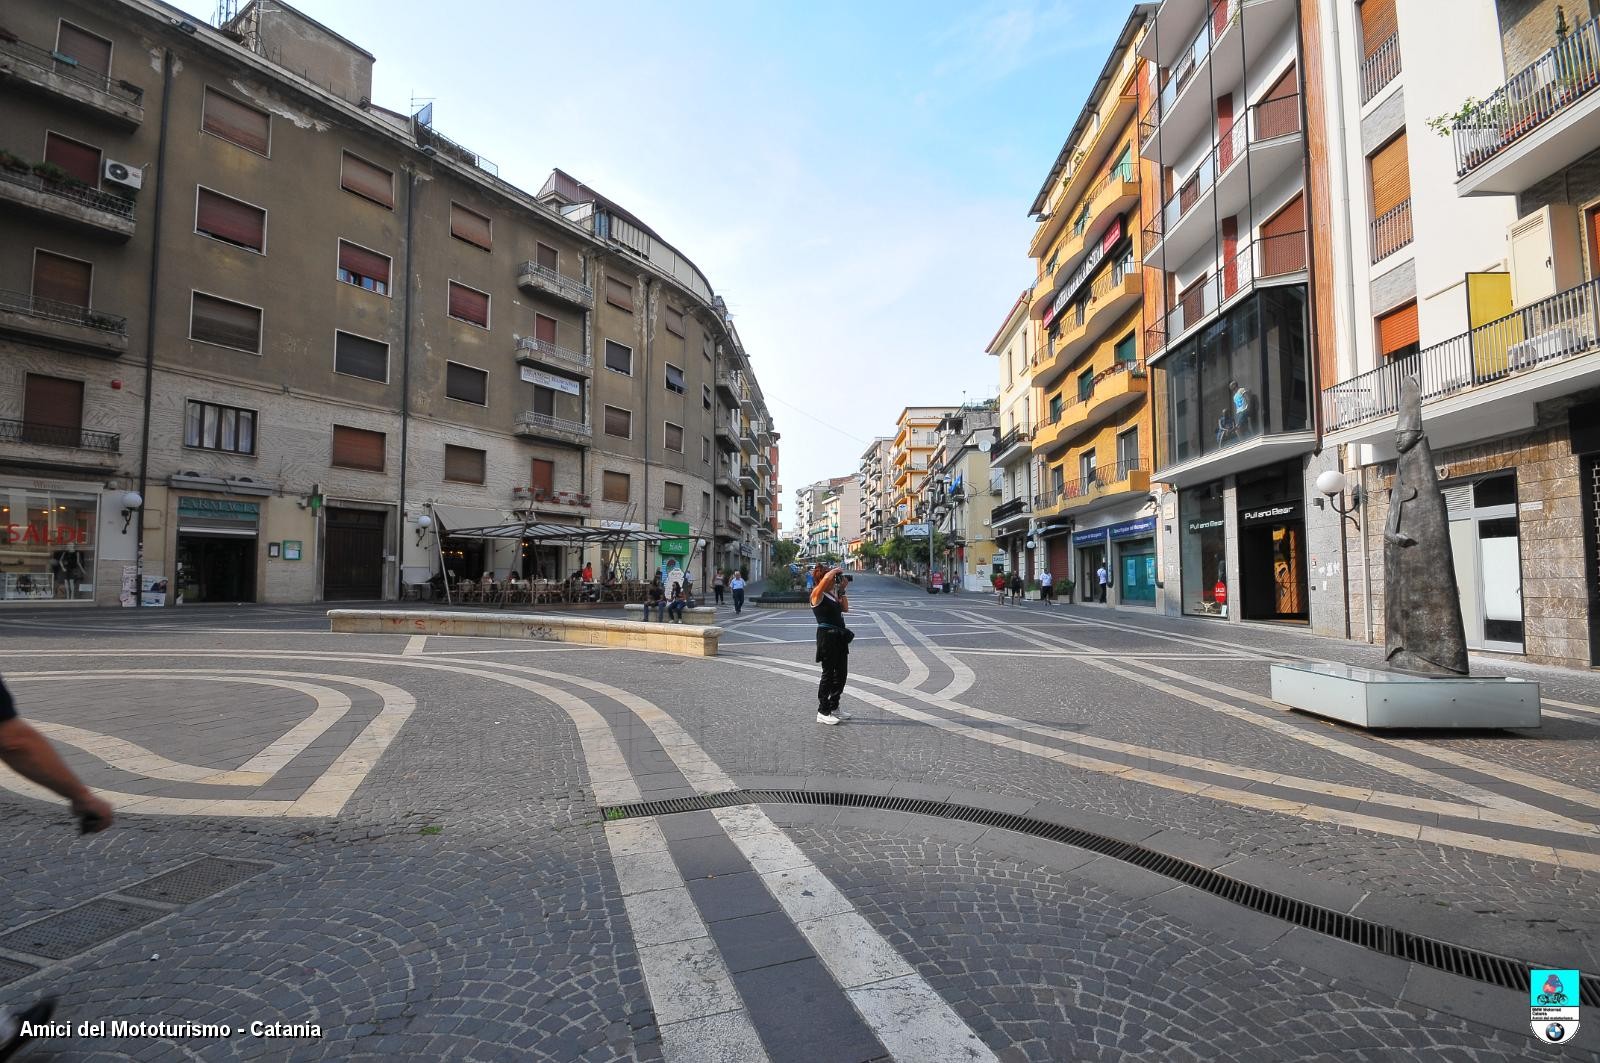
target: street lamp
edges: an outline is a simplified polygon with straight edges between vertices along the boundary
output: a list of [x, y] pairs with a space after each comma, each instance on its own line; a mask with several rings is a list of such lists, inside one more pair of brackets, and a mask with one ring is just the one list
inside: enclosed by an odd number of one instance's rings
[[[1341, 471], [1329, 469], [1320, 474], [1316, 481], [1316, 488], [1327, 497], [1327, 503], [1337, 513], [1350, 521], [1359, 531], [1360, 521], [1358, 514], [1364, 505], [1364, 495], [1359, 484], [1354, 485], [1350, 490], [1349, 503], [1344, 503], [1343, 498], [1348, 482], [1347, 477]], [[1324, 498], [1313, 499], [1313, 504], [1319, 508], [1324, 508]]]

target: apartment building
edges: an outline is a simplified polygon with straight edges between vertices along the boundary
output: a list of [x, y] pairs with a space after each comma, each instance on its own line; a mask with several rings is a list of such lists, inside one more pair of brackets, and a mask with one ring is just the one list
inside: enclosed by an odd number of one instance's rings
[[[627, 211], [558, 170], [536, 195], [499, 180], [492, 164], [421, 121], [370, 102], [372, 55], [284, 4], [251, 4], [218, 29], [150, 0], [13, 4], [0, 19], [0, 234], [0, 493], [9, 534], [0, 546], [0, 599], [38, 601], [175, 601], [288, 601], [390, 597], [437, 571], [562, 576], [586, 559], [569, 551], [450, 538], [449, 531], [532, 516], [544, 522], [683, 530], [686, 558], [705, 537], [696, 564], [727, 556], [759, 565], [774, 531], [724, 503], [716, 484], [729, 452], [753, 457], [737, 466], [740, 502], [772, 505], [760, 451], [777, 443], [747, 356], [722, 303], [693, 264]], [[641, 573], [660, 559], [628, 548], [588, 561]]]
[[1154, 479], [1175, 489], [1176, 497], [1161, 493], [1156, 571], [1161, 609], [1201, 617], [1303, 623], [1343, 632], [1343, 593], [1309, 579], [1312, 557], [1338, 556], [1337, 520], [1322, 525], [1316, 542], [1307, 536], [1307, 484], [1338, 459], [1326, 450], [1320, 455], [1313, 411], [1315, 338], [1307, 228], [1320, 215], [1308, 212], [1307, 173], [1326, 170], [1326, 141], [1319, 124], [1307, 131], [1306, 68], [1299, 43], [1320, 41], [1315, 4], [1286, 0], [1166, 0], [1153, 12], [1137, 52], [1147, 62], [1139, 82], [1139, 150], [1156, 168], [1143, 199], [1143, 262], [1146, 269], [1145, 351], [1158, 413]]
[[855, 476], [844, 476], [830, 479], [818, 498], [811, 526], [811, 554], [816, 557], [827, 557], [842, 560], [848, 557], [850, 544], [861, 539], [860, 509], [861, 505], [861, 487]]
[[894, 516], [893, 484], [890, 474], [892, 467], [892, 437], [877, 437], [862, 454], [858, 478], [861, 485], [862, 507], [862, 527], [864, 540], [878, 545], [891, 538], [897, 522]]
[[938, 427], [942, 419], [953, 411], [950, 407], [915, 406], [904, 408], [896, 421], [896, 434], [892, 436], [888, 477], [891, 483], [892, 517], [896, 526], [918, 519], [924, 519], [925, 501], [923, 493], [931, 456], [938, 443]]
[[1162, 241], [1161, 226], [1141, 225], [1141, 198], [1154, 205], [1161, 182], [1157, 164], [1140, 154], [1140, 92], [1149, 64], [1140, 50], [1156, 5], [1135, 6], [1030, 210], [1038, 222], [1029, 250], [1037, 271], [1029, 313], [1040, 334], [1032, 369], [1033, 406], [1039, 416], [1030, 441], [1035, 487], [1030, 535], [1039, 550], [1036, 568], [1048, 568], [1058, 585], [1075, 578], [1081, 601], [1096, 599], [1094, 581], [1081, 577], [1106, 565], [1113, 573], [1111, 602], [1154, 606], [1157, 580], [1155, 518], [1149, 505], [1155, 430], [1145, 360], [1152, 331], [1142, 328], [1146, 286], [1143, 264], [1152, 260], [1151, 245]]
[[[1403, 94], [1404, 128], [1397, 138], [1410, 187], [1384, 193], [1399, 163], [1378, 152], [1366, 157], [1375, 255], [1384, 251], [1381, 210], [1402, 193], [1415, 226], [1415, 311], [1403, 302], [1392, 312], [1378, 298], [1354, 311], [1357, 363], [1343, 366], [1321, 395], [1329, 442], [1343, 443], [1361, 501], [1362, 532], [1351, 531], [1348, 567], [1353, 627], [1383, 638], [1382, 545], [1399, 383], [1407, 375], [1419, 378], [1424, 396], [1423, 414], [1448, 504], [1457, 582], [1470, 647], [1574, 667], [1600, 665], [1600, 585], [1596, 558], [1600, 556], [1600, 347], [1596, 300], [1600, 261], [1600, 33], [1590, 3], [1476, 0], [1451, 11], [1450, 49], [1437, 48], [1436, 10], [1416, 0], [1366, 1], [1340, 33], [1361, 48], [1361, 127], [1392, 126]], [[1447, 139], [1421, 127], [1420, 119], [1451, 115]], [[1361, 192], [1359, 162], [1352, 167], [1351, 190]]]
[[933, 502], [928, 514], [936, 530], [945, 536], [945, 556], [939, 560], [948, 585], [971, 591], [986, 591], [991, 585], [997, 548], [992, 529], [992, 511], [1001, 492], [1000, 471], [990, 464], [999, 436], [998, 402], [964, 406], [941, 419], [938, 428], [939, 443], [931, 456], [926, 491]]
[[999, 563], [1007, 572], [1022, 571], [1027, 580], [1033, 577], [1029, 530], [1035, 489], [1032, 439], [1035, 424], [1033, 386], [1035, 327], [1030, 311], [1032, 288], [1023, 290], [985, 350], [998, 361], [1000, 390], [998, 401], [1000, 436], [988, 458], [999, 479], [1002, 493], [991, 513], [991, 531]]

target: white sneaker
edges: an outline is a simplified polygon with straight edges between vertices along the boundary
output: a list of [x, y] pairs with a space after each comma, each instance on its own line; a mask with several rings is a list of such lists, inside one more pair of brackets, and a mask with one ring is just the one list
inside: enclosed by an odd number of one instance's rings
[[850, 713], [842, 708], [839, 708], [834, 711], [833, 715], [840, 720], [850, 720], [854, 718], [853, 714]]
[[837, 726], [841, 721], [837, 714], [833, 715], [824, 714], [820, 712], [817, 715], [817, 723], [830, 726]]

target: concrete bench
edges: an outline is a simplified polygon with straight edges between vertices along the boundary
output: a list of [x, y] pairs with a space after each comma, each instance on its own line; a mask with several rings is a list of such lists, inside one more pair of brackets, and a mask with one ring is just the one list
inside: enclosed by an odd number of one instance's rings
[[[714, 607], [702, 606], [685, 608], [684, 612], [685, 618], [706, 621], [713, 621], [717, 612]], [[646, 607], [641, 603], [630, 603], [623, 606], [628, 613], [640, 613]]]
[[692, 656], [717, 656], [721, 627], [529, 613], [490, 613], [440, 610], [360, 609], [337, 609], [328, 611], [331, 631], [338, 633], [368, 633], [513, 638], [644, 650]]

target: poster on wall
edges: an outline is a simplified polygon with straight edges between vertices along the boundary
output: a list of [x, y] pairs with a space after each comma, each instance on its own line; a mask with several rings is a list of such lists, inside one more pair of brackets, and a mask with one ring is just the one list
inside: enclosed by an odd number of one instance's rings
[[168, 580], [164, 575], [147, 573], [138, 578], [136, 565], [124, 565], [120, 600], [122, 607], [135, 607], [134, 586], [137, 577], [141, 585], [140, 604], [144, 607], [161, 607], [166, 605], [168, 590]]

